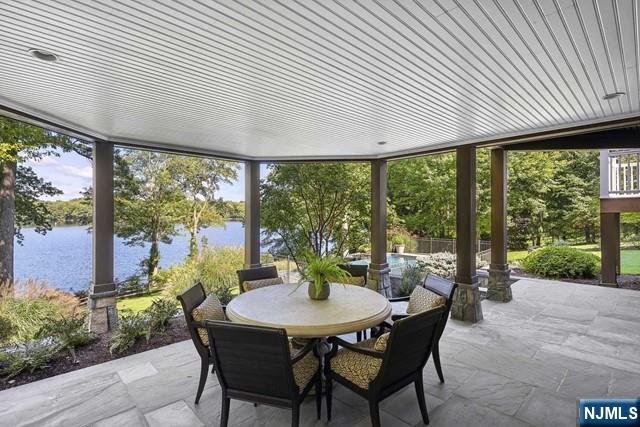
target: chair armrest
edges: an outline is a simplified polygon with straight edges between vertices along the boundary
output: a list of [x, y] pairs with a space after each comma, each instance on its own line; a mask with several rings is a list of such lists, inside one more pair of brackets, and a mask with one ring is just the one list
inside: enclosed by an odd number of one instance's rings
[[313, 349], [316, 342], [316, 340], [314, 339], [308, 342], [303, 348], [299, 350], [293, 355], [291, 361], [293, 365], [304, 357]]
[[384, 357], [384, 353], [379, 351], [366, 349], [353, 344], [341, 339], [337, 337], [332, 337], [328, 339], [331, 343], [339, 345], [352, 351], [367, 355], [373, 357], [381, 359]]
[[389, 302], [393, 303], [394, 302], [400, 302], [409, 301], [410, 297], [411, 296], [402, 296], [404, 297], [400, 297], [388, 298]]
[[401, 313], [399, 314], [392, 314], [391, 319], [394, 321], [400, 320], [405, 318], [409, 316], [410, 315], [405, 313]]

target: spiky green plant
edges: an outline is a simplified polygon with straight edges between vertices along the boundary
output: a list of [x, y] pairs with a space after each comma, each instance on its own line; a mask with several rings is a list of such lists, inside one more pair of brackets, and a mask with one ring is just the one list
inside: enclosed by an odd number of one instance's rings
[[301, 272], [301, 277], [294, 291], [298, 289], [303, 283], [308, 282], [313, 284], [316, 296], [317, 297], [320, 295], [324, 282], [336, 282], [343, 283], [352, 275], [338, 266], [344, 261], [337, 257], [320, 257], [314, 256], [308, 260], [308, 262]]

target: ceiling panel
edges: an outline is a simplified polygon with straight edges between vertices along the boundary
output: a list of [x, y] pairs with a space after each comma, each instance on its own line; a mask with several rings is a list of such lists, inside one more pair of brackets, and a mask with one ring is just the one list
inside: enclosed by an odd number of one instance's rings
[[[325, 0], [109, 1], [72, 0], [48, 1], [0, 1], [0, 106], [116, 142], [147, 144], [248, 158], [283, 159], [289, 158], [376, 157], [482, 141], [640, 115], [638, 0], [431, 0]], [[34, 47], [58, 54], [58, 62], [42, 62], [27, 52]], [[605, 101], [603, 95], [624, 91], [625, 95]]]

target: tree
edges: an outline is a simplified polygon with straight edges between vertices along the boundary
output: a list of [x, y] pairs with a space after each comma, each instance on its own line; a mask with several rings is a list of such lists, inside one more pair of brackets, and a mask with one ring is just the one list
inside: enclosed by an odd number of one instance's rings
[[172, 156], [169, 162], [169, 167], [179, 188], [182, 192], [184, 197], [180, 210], [182, 223], [190, 234], [189, 256], [195, 256], [198, 252], [197, 235], [202, 227], [223, 224], [225, 219], [215, 205], [215, 196], [222, 183], [231, 183], [237, 179], [238, 163], [221, 160], [182, 156]]
[[368, 233], [370, 222], [370, 167], [365, 164], [334, 163], [330, 164], [315, 164], [307, 163], [270, 165], [269, 174], [261, 186], [262, 205], [261, 210], [261, 225], [264, 229], [266, 243], [271, 244], [274, 251], [283, 251], [289, 253], [298, 264], [299, 258], [311, 253], [316, 256], [325, 256], [331, 254], [341, 255], [346, 250], [355, 251], [369, 242]]
[[59, 156], [60, 151], [74, 151], [86, 157], [90, 157], [90, 147], [80, 140], [12, 119], [0, 117], [0, 166], [2, 174], [0, 185], [0, 284], [13, 282], [14, 237], [20, 243], [23, 237], [20, 231], [22, 226], [33, 225], [38, 233], [44, 234], [51, 229], [50, 214], [46, 204], [40, 198], [44, 196], [51, 196], [62, 193], [50, 183], [37, 176], [31, 167], [21, 164], [29, 160], [39, 160], [46, 156]]
[[154, 151], [126, 151], [121, 157], [122, 161], [116, 161], [115, 198], [115, 229], [118, 236], [125, 239], [126, 245], [139, 245], [150, 244], [149, 255], [142, 263], [150, 286], [157, 272], [160, 258], [159, 243], [171, 243], [172, 237], [178, 233], [182, 217], [180, 210], [184, 198], [172, 174], [169, 155]]

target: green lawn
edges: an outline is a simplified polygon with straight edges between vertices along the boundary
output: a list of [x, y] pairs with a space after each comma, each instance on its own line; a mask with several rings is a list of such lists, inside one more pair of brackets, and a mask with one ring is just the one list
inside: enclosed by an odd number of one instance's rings
[[[621, 252], [621, 274], [640, 274], [640, 249], [623, 249]], [[508, 262], [512, 263], [515, 261], [520, 261], [526, 257], [529, 252], [526, 250], [508, 251]], [[596, 244], [586, 244], [584, 245], [575, 245], [574, 247], [594, 254], [600, 258], [600, 247]]]
[[138, 312], [143, 310], [150, 306], [153, 300], [161, 298], [161, 294], [157, 292], [152, 294], [123, 298], [118, 299], [117, 304], [117, 309], [120, 310], [128, 309], [134, 312]]
[[[117, 309], [120, 310], [129, 309], [136, 313], [145, 309], [151, 305], [153, 301], [157, 299], [162, 298], [162, 294], [158, 291], [156, 291], [149, 295], [144, 295], [122, 298], [118, 299], [117, 304]], [[232, 295], [236, 296], [239, 292], [238, 286], [232, 289]], [[179, 303], [176, 299], [176, 304], [179, 305]]]

